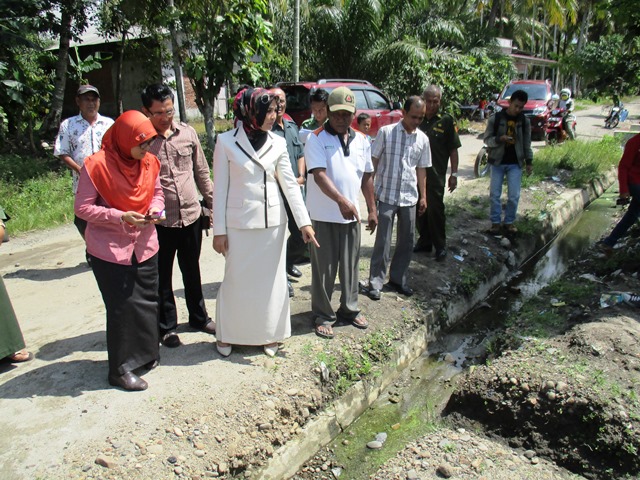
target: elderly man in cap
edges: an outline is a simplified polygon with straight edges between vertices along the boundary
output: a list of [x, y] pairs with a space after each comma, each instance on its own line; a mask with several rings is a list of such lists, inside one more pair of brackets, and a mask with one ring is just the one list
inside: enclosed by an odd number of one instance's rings
[[[377, 217], [373, 186], [373, 167], [370, 145], [365, 136], [351, 127], [356, 111], [356, 104], [353, 92], [344, 86], [331, 91], [328, 101], [328, 122], [311, 134], [307, 140], [304, 154], [309, 175], [307, 185], [307, 205], [320, 248], [311, 245], [312, 282], [311, 286], [312, 308], [316, 335], [325, 338], [333, 338], [334, 334], [332, 327], [337, 319], [350, 323], [357, 328], [364, 329], [368, 327], [368, 322], [358, 309], [358, 270], [360, 251], [361, 229], [360, 225], [359, 192], [363, 192], [368, 211], [367, 229], [373, 233], [377, 225]], [[340, 305], [336, 313], [332, 310], [331, 299], [337, 272], [339, 276], [341, 288]]]
[[[80, 113], [63, 121], [60, 126], [58, 134], [55, 142], [54, 155], [58, 156], [71, 170], [73, 177], [73, 192], [75, 196], [78, 187], [79, 173], [84, 163], [84, 159], [100, 150], [104, 133], [109, 129], [114, 122], [111, 118], [102, 116], [98, 113], [100, 106], [100, 95], [98, 89], [91, 85], [81, 85], [77, 91], [76, 96], [76, 103], [79, 107]], [[75, 216], [74, 223], [83, 238], [87, 222]]]

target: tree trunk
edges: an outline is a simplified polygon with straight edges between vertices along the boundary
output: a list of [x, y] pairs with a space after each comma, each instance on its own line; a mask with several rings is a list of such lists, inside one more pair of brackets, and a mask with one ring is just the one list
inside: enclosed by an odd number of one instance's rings
[[[576, 54], [580, 53], [583, 47], [587, 37], [589, 24], [591, 16], [592, 9], [591, 8], [591, 4], [589, 4], [586, 12], [584, 13], [581, 24], [578, 39], [576, 46]], [[576, 73], [574, 72], [572, 76], [572, 90], [576, 96], [578, 93], [578, 78]]]
[[215, 146], [215, 134], [214, 111], [214, 103], [221, 88], [207, 88], [203, 80], [195, 81], [190, 78], [195, 95], [195, 101], [202, 116], [203, 114], [207, 137], [207, 143], [210, 149], [213, 151]]
[[[177, 38], [177, 33], [175, 27], [175, 21], [171, 20], [169, 27], [170, 33], [170, 38], [172, 54], [173, 67], [176, 85], [177, 100], [180, 120], [183, 122], [187, 122], [184, 87], [182, 64], [179, 44]], [[174, 10], [174, 0], [168, 0], [168, 4], [172, 13]]]
[[126, 29], [122, 34], [122, 38], [120, 44], [120, 49], [117, 62], [116, 83], [116, 103], [117, 113], [119, 117], [123, 112], [122, 89], [122, 74], [126, 45], [127, 31], [126, 33]]
[[494, 28], [498, 10], [499, 4], [499, 0], [493, 0], [488, 20], [487, 28], [490, 30]]
[[214, 106], [209, 99], [204, 99], [204, 118], [207, 136], [207, 143], [212, 152], [215, 147], [215, 133], [214, 110]]
[[53, 139], [57, 134], [61, 120], [62, 111], [64, 100], [68, 63], [69, 48], [71, 36], [71, 28], [73, 19], [69, 11], [63, 7], [61, 18], [61, 28], [58, 55], [56, 66], [55, 81], [50, 111], [44, 119], [39, 131], [40, 137], [48, 139]]

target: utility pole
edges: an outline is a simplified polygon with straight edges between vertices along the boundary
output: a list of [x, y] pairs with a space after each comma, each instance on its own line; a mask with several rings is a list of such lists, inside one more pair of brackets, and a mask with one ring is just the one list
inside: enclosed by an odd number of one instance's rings
[[299, 82], [299, 53], [300, 31], [300, 0], [295, 0], [294, 5], [294, 32], [293, 47], [292, 78], [294, 82]]
[[[184, 85], [181, 62], [180, 60], [179, 49], [175, 27], [174, 19], [171, 18], [169, 26], [173, 65], [174, 74], [176, 82], [176, 86], [178, 101], [179, 114], [181, 122], [186, 122], [187, 120], [185, 104]], [[174, 0], [168, 0], [169, 10], [173, 18], [174, 10]]]

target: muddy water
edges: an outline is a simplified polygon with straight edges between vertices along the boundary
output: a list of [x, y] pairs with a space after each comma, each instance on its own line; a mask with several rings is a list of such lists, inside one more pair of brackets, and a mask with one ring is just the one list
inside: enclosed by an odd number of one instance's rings
[[[617, 191], [612, 188], [589, 206], [582, 214], [563, 229], [549, 244], [541, 246], [538, 252], [523, 265], [522, 270], [512, 282], [499, 288], [488, 297], [485, 302], [460, 321], [458, 326], [428, 347], [430, 356], [426, 353], [406, 369], [368, 411], [332, 442], [332, 449], [343, 468], [332, 473], [342, 479], [363, 479], [375, 472], [380, 465], [393, 456], [410, 441], [427, 433], [433, 428], [449, 398], [452, 389], [450, 380], [484, 356], [486, 343], [500, 326], [502, 320], [511, 310], [519, 308], [525, 300], [532, 297], [545, 286], [559, 277], [567, 270], [570, 260], [578, 257], [604, 235], [611, 225]], [[369, 449], [366, 445], [382, 432], [386, 433], [387, 437], [382, 449]]]

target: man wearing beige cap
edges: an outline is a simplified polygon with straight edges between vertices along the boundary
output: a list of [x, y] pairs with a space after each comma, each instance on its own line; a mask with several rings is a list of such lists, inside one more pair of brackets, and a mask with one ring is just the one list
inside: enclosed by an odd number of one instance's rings
[[[78, 183], [79, 173], [84, 163], [84, 159], [100, 150], [104, 133], [109, 129], [114, 122], [111, 118], [102, 116], [98, 113], [100, 105], [100, 95], [98, 89], [91, 85], [81, 85], [77, 91], [76, 96], [76, 102], [80, 111], [79, 115], [68, 118], [61, 123], [54, 147], [54, 155], [58, 156], [71, 170], [73, 177], [73, 193], [76, 194]], [[76, 217], [74, 222], [83, 238], [87, 222]]]
[[[322, 338], [334, 338], [332, 326], [339, 319], [361, 329], [367, 328], [369, 324], [358, 308], [358, 271], [361, 233], [360, 224], [359, 193], [362, 189], [368, 209], [367, 229], [373, 233], [377, 225], [377, 218], [373, 186], [373, 167], [370, 144], [364, 135], [350, 127], [356, 112], [356, 104], [353, 92], [344, 86], [331, 91], [328, 101], [328, 121], [321, 127], [309, 135], [304, 151], [309, 175], [307, 183], [307, 206], [320, 248], [311, 246], [312, 282], [311, 286], [312, 312], [315, 323], [315, 333]], [[331, 303], [336, 274], [339, 275], [341, 288], [340, 307], [334, 313]]]

